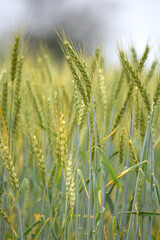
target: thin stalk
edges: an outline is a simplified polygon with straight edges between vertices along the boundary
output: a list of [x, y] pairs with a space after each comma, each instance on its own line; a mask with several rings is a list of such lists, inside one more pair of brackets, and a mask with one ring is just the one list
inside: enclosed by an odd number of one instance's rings
[[57, 173], [57, 166], [56, 168], [55, 175], [52, 187], [52, 195], [51, 208], [51, 215], [52, 217], [53, 210], [54, 196], [55, 190], [54, 192], [55, 188], [55, 181]]
[[[101, 192], [102, 190], [101, 197], [101, 208], [105, 208], [106, 201], [105, 194], [104, 186], [107, 184], [108, 173], [108, 169], [106, 167], [105, 170], [105, 182], [104, 179], [104, 175], [103, 164], [101, 160]], [[101, 219], [101, 224], [99, 228], [99, 233], [100, 239], [104, 240], [104, 214], [103, 212]], [[112, 128], [113, 120], [114, 111], [114, 107], [113, 105], [112, 110], [111, 117], [109, 126], [109, 130], [108, 135], [110, 134]], [[107, 159], [110, 155], [111, 153], [111, 138], [109, 138], [107, 144]]]
[[[55, 186], [55, 181], [57, 173], [57, 168], [56, 166], [56, 170], [54, 179], [52, 188], [52, 192], [51, 205], [51, 216], [53, 215], [53, 211], [54, 207], [53, 209], [54, 204], [54, 200]], [[55, 234], [53, 230], [54, 229], [51, 229], [53, 237], [55, 238], [53, 239], [57, 239], [55, 236]]]
[[[125, 178], [124, 182], [126, 183], [124, 185], [123, 196], [122, 211], [126, 211], [127, 209], [127, 203], [128, 187], [128, 175], [126, 175]], [[120, 226], [121, 230], [123, 226], [124, 229], [126, 229], [127, 223], [127, 216], [123, 215], [125, 216], [121, 215], [120, 222]], [[134, 116], [133, 118], [132, 113], [131, 111], [131, 116], [130, 131], [130, 136], [131, 138], [133, 133], [134, 127]], [[126, 166], [128, 169], [129, 165], [129, 152], [128, 150], [126, 162]], [[126, 234], [127, 233], [124, 233], [124, 239]]]
[[[78, 218], [79, 202], [79, 198], [78, 189], [78, 180], [79, 178], [77, 174], [77, 176], [76, 183], [77, 181], [76, 187], [77, 185], [76, 192], [76, 219], [75, 228], [76, 240], [78, 240], [78, 234], [79, 236], [78, 227], [79, 223]], [[78, 127], [78, 133], [77, 137], [78, 147], [77, 152], [78, 150], [77, 156], [77, 160], [78, 164], [77, 165], [77, 170], [79, 167], [79, 124]]]
[[[124, 186], [123, 195], [122, 210], [123, 212], [126, 211], [127, 207], [127, 202], [128, 186], [128, 175], [126, 175], [124, 181]], [[126, 229], [127, 222], [127, 218], [126, 216], [122, 214], [120, 220], [120, 228]], [[127, 154], [126, 165], [127, 168], [129, 165], [129, 151]], [[124, 232], [124, 236], [125, 238], [125, 234]]]
[[93, 183], [94, 199], [93, 215], [93, 239], [95, 240], [96, 224], [96, 205], [95, 207], [96, 199], [96, 186], [97, 178], [95, 174], [95, 171], [97, 171], [97, 133], [96, 122], [96, 118], [94, 104], [93, 95], [92, 97], [92, 104], [93, 112], [94, 128], [95, 144], [95, 152], [94, 167], [95, 170], [93, 170]]
[[[28, 229], [24, 231], [26, 232], [23, 233], [23, 236], [27, 235], [32, 229], [34, 227], [40, 223], [42, 221], [40, 220], [39, 220], [35, 222], [32, 226], [27, 228]], [[20, 240], [20, 237], [18, 237], [17, 240]]]
[[[154, 191], [156, 199], [158, 210], [159, 214], [160, 212], [160, 208], [158, 196], [156, 186], [155, 188], [155, 183], [154, 186]], [[159, 217], [159, 230], [160, 228], [160, 215]]]
[[[117, 187], [115, 198], [115, 202], [114, 206], [115, 204], [114, 209], [114, 215], [116, 218], [116, 223], [118, 220], [118, 213], [119, 205], [118, 207], [119, 203], [119, 190]], [[117, 227], [115, 227], [115, 239], [119, 238], [118, 237], [117, 232]]]
[[[4, 198], [3, 205], [3, 211], [5, 212], [6, 207], [7, 205], [8, 191], [8, 182], [6, 185]], [[1, 229], [0, 227], [1, 231], [1, 235], [2, 239], [4, 238], [5, 226], [6, 225], [4, 220], [2, 217], [1, 222]]]
[[33, 238], [32, 232], [33, 230], [33, 226], [34, 218], [33, 220], [35, 205], [35, 184], [34, 186], [35, 180], [35, 160], [33, 160], [33, 174], [32, 172], [33, 176], [33, 183], [32, 198], [32, 211], [31, 222], [32, 226], [31, 231], [31, 236], [30, 240], [34, 239]]
[[[101, 207], [103, 208], [105, 205], [105, 195], [104, 190], [105, 192], [104, 188], [104, 184], [103, 173], [104, 175], [102, 160], [101, 162]], [[100, 236], [102, 240], [104, 239], [104, 233], [103, 229], [104, 223], [104, 214], [102, 214], [101, 221], [101, 225], [99, 229], [100, 229], [99, 233], [100, 231]]]
[[49, 220], [49, 217], [45, 222], [40, 231], [36, 237], [35, 240], [38, 240], [40, 235], [41, 235], [43, 231]]
[[[138, 185], [140, 176], [140, 172], [138, 172], [138, 176], [137, 177], [135, 190], [134, 199], [132, 207], [132, 211], [136, 210], [135, 209], [135, 206], [137, 197]], [[129, 234], [130, 236], [131, 227], [133, 219], [133, 215], [131, 213], [130, 222], [129, 220], [129, 225], [128, 229], [127, 236], [126, 240], [129, 240], [130, 239]]]
[[92, 168], [91, 170], [92, 164], [92, 156], [91, 141], [91, 136], [90, 121], [90, 116], [88, 112], [88, 125], [89, 141], [89, 192], [88, 207], [88, 212], [87, 227], [87, 240], [91, 239], [90, 238], [90, 231], [91, 223], [90, 224], [91, 217], [90, 219], [91, 213], [91, 201], [92, 195], [91, 191], [92, 185]]
[[96, 186], [97, 188], [96, 183], [96, 178], [94, 170], [93, 171], [93, 191], [94, 199], [93, 214], [93, 240], [97, 239], [96, 238]]
[[[148, 162], [145, 166], [145, 173], [144, 184], [144, 188], [143, 190], [144, 196], [142, 200], [142, 211], [145, 211], [146, 199], [146, 191], [147, 177], [147, 173], [148, 171], [147, 166]], [[146, 158], [148, 159], [149, 158], [149, 154], [151, 145], [151, 137], [152, 125], [154, 112], [153, 111], [150, 121], [149, 135], [148, 139], [147, 154]], [[145, 218], [146, 217], [142, 216], [141, 232], [141, 239], [144, 239], [144, 235], [147, 229], [145, 229]]]
[[[153, 187], [154, 181], [154, 159], [153, 146], [152, 131], [152, 125], [154, 113], [154, 110], [153, 112], [150, 125], [151, 141], [151, 182], [150, 186], [151, 186], [150, 192], [151, 190], [150, 195], [150, 211], [153, 211], [153, 197], [154, 185]], [[148, 240], [151, 240], [152, 224], [152, 218], [150, 215], [149, 219], [148, 232]]]
[[46, 186], [47, 192], [48, 203], [49, 213], [49, 218], [50, 216], [49, 223], [49, 229], [50, 227], [49, 234], [49, 239], [51, 239], [51, 232], [52, 228], [51, 230], [52, 226], [52, 222], [51, 224], [52, 217], [51, 210], [49, 197], [49, 193], [48, 186]]
[[71, 229], [73, 216], [72, 214], [70, 224], [68, 230], [68, 240], [70, 240]]
[[[136, 200], [137, 198], [137, 194], [138, 186], [140, 175], [140, 170], [142, 167], [140, 166], [136, 182], [135, 192], [134, 194], [134, 198], [132, 206], [132, 211], [134, 211], [135, 207]], [[143, 159], [144, 151], [147, 139], [148, 133], [148, 129], [147, 129], [144, 140], [141, 152], [140, 163], [141, 163]], [[132, 213], [130, 219], [129, 224], [127, 235], [127, 239], [126, 237], [127, 240], [131, 239], [129, 237], [132, 223], [133, 217]]]
[[21, 213], [18, 199], [17, 198], [17, 203], [18, 215], [19, 223], [20, 235], [20, 239], [23, 240], [23, 233], [22, 226]]
[[[42, 201], [41, 214], [42, 216], [44, 214], [45, 202], [45, 196], [46, 190], [46, 186], [45, 184], [43, 191], [43, 197]], [[41, 240], [43, 240], [43, 231], [40, 237]], [[42, 223], [41, 221], [40, 228], [42, 228]]]
[[[64, 209], [63, 205], [64, 205], [62, 202], [60, 209], [60, 221], [59, 234], [59, 236], [62, 231], [63, 229], [63, 207]], [[62, 172], [62, 176], [61, 189], [62, 196], [61, 200], [63, 201], [63, 196], [65, 196], [65, 186], [64, 188], [65, 184], [65, 179], [63, 174]]]
[[85, 231], [84, 224], [85, 218], [84, 220], [85, 208], [85, 199], [84, 201], [85, 195], [85, 191], [84, 191], [80, 194], [82, 194], [81, 203], [81, 228], [79, 230], [81, 233], [81, 240], [85, 239], [84, 238], [83, 236]]
[[[11, 99], [10, 116], [9, 125], [9, 129], [8, 144], [8, 148], [10, 151], [10, 144], [11, 138], [10, 134], [11, 136], [12, 122], [12, 113], [13, 97], [13, 84], [12, 86]], [[4, 203], [3, 210], [5, 211], [7, 205], [8, 191], [8, 183], [5, 190]], [[1, 224], [2, 233], [1, 235], [3, 236], [1, 236], [3, 240], [3, 237], [5, 229], [5, 222], [2, 217]]]
[[[110, 122], [108, 135], [109, 135], [112, 129], [113, 119], [114, 111], [114, 107], [113, 105], [112, 110]], [[109, 138], [107, 144], [107, 158], [110, 156], [111, 152], [111, 138]], [[106, 177], [105, 179], [107, 179]]]
[[[138, 224], [136, 224], [136, 220], [134, 224], [135, 224], [134, 236], [134, 240], [138, 239], [137, 238], [137, 234]], [[135, 215], [135, 217], [136, 217], [136, 216]]]
[[9, 135], [8, 138], [9, 136], [8, 143], [8, 148], [10, 151], [11, 137], [12, 123], [12, 109], [13, 105], [12, 107], [13, 103], [13, 86], [12, 84], [11, 98], [11, 103], [10, 107], [11, 105], [10, 109], [10, 113], [9, 126]]
[[[66, 223], [67, 219], [67, 200], [66, 198], [65, 209], [65, 222]], [[66, 240], [67, 226], [67, 224], [66, 224], [65, 225], [64, 232], [64, 240]]]

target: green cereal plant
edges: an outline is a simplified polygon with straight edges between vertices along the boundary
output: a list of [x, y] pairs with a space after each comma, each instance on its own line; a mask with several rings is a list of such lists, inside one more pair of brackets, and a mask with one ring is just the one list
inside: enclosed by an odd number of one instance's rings
[[137, 198], [136, 209], [138, 213], [140, 210], [141, 204], [140, 206], [141, 202], [142, 190], [142, 182], [143, 184], [142, 177], [142, 173], [141, 173], [138, 185]]
[[60, 108], [61, 110], [60, 105], [60, 100], [59, 95], [57, 91], [55, 91], [54, 94], [54, 108], [55, 116], [57, 120], [58, 121], [60, 117]]
[[156, 60], [154, 60], [148, 73], [145, 80], [145, 84], [148, 85], [149, 82], [154, 74], [156, 67], [158, 63], [158, 61]]
[[115, 103], [118, 98], [120, 91], [121, 90], [124, 78], [124, 71], [122, 70], [117, 84], [116, 89], [114, 93], [113, 102]]
[[102, 97], [102, 101], [104, 109], [105, 114], [106, 113], [107, 105], [107, 93], [106, 88], [105, 79], [102, 69], [99, 69], [99, 73], [100, 83], [100, 88]]
[[132, 79], [136, 84], [143, 99], [147, 109], [148, 113], [149, 116], [151, 112], [151, 105], [149, 97], [149, 95], [146, 90], [144, 86], [138, 77], [137, 73], [134, 70], [128, 60], [124, 54], [124, 52], [122, 51], [120, 51], [120, 58], [123, 66], [126, 73], [130, 75]]
[[18, 125], [19, 120], [20, 118], [20, 114], [21, 102], [21, 98], [19, 95], [19, 99], [18, 97], [17, 102], [14, 110], [15, 112], [14, 111], [14, 116], [12, 130], [12, 138], [16, 137], [15, 136]]
[[31, 142], [32, 144], [33, 150], [37, 158], [38, 163], [41, 173], [43, 184], [43, 186], [45, 186], [46, 180], [46, 168], [43, 154], [41, 149], [39, 145], [38, 139], [37, 139], [36, 135], [32, 135], [32, 133], [30, 133]]
[[3, 80], [3, 84], [2, 97], [1, 106], [3, 117], [6, 123], [7, 119], [7, 115], [8, 101], [8, 83], [6, 79]]
[[153, 102], [153, 109], [155, 110], [159, 103], [160, 91], [160, 80], [158, 80], [156, 88], [154, 93]]
[[140, 109], [140, 116], [139, 121], [140, 133], [142, 141], [143, 141], [144, 137], [145, 137], [146, 127], [146, 120], [145, 122], [146, 119], [144, 113], [142, 109]]
[[99, 57], [100, 53], [100, 48], [97, 48], [93, 57], [91, 64], [91, 75], [90, 73], [91, 79], [92, 79], [94, 75], [96, 68], [98, 64]]
[[124, 156], [124, 140], [125, 132], [125, 128], [122, 128], [120, 137], [119, 148], [119, 173], [122, 169], [122, 165]]
[[52, 169], [50, 176], [48, 186], [49, 184], [50, 189], [52, 187], [55, 176], [56, 173], [57, 163], [54, 163]]
[[[131, 139], [128, 141], [130, 156], [131, 156], [131, 160], [132, 160], [134, 165], [136, 165], [138, 163], [136, 155], [133, 144], [132, 140]], [[138, 174], [138, 168], [135, 169], [136, 174]]]
[[139, 105], [140, 103], [139, 98], [139, 94], [138, 89], [136, 86], [135, 93], [135, 127], [138, 131], [139, 126], [140, 116], [140, 110]]
[[48, 76], [49, 81], [52, 82], [52, 73], [51, 64], [50, 60], [49, 55], [45, 54], [43, 57], [45, 66]]
[[[6, 87], [3, 85], [5, 85], [4, 83], [6, 80], [7, 70], [5, 69], [3, 70], [2, 71], [0, 75], [0, 87], [1, 89]], [[0, 92], [1, 106], [1, 110], [3, 115], [2, 107], [5, 102], [6, 104], [6, 101], [4, 101], [2, 96], [3, 92], [3, 90], [1, 91]], [[4, 102], [2, 105], [3, 100]], [[3, 117], [4, 119], [4, 116]]]
[[0, 209], [0, 215], [9, 226], [10, 228], [13, 232], [15, 236], [16, 238], [17, 236], [17, 234], [13, 227], [9, 218], [6, 214], [6, 212], [5, 214], [1, 208]]
[[143, 71], [144, 65], [148, 57], [149, 51], [150, 49], [148, 45], [147, 44], [144, 52], [139, 62], [138, 67], [138, 73], [141, 73], [142, 69]]
[[28, 111], [25, 112], [25, 117], [26, 123], [28, 130], [27, 136], [27, 140], [29, 147], [29, 152], [28, 161], [28, 165], [31, 167], [33, 167], [34, 151], [32, 141], [31, 131], [32, 133], [31, 127], [31, 123], [30, 116]]
[[56, 139], [55, 148], [55, 153], [57, 161], [57, 163], [59, 163], [62, 167], [64, 170], [66, 166], [67, 156], [68, 149], [67, 144], [67, 140], [66, 123], [64, 117], [64, 116], [63, 112], [60, 116], [59, 121], [59, 125]]
[[94, 125], [94, 121], [93, 110], [91, 111], [90, 120], [90, 130], [91, 138], [92, 152], [92, 162], [94, 160], [95, 148], [95, 136]]
[[82, 126], [82, 125], [84, 121], [84, 119], [86, 107], [83, 101], [83, 99], [80, 104], [79, 114], [78, 117], [78, 125], [81, 126]]
[[72, 159], [70, 159], [67, 161], [66, 174], [66, 198], [67, 202], [69, 200], [70, 206], [71, 216], [73, 213], [75, 201], [75, 186], [73, 172]]
[[12, 138], [16, 137], [15, 136], [16, 131], [18, 124], [18, 123], [20, 116], [21, 99], [21, 84], [22, 78], [23, 64], [24, 58], [22, 55], [18, 61], [17, 66], [17, 76], [15, 85], [14, 98], [14, 102], [13, 117], [12, 134]]
[[[118, 126], [120, 123], [124, 115], [127, 104], [129, 101], [133, 91], [133, 88], [134, 86], [132, 82], [129, 87], [129, 88], [126, 99], [120, 111], [117, 116], [113, 126], [113, 130], [112, 128], [113, 132], [115, 128], [118, 127]], [[112, 135], [112, 139], [113, 137], [115, 135]]]
[[73, 80], [74, 88], [74, 98], [75, 102], [76, 114], [77, 121], [78, 123], [80, 108], [80, 101], [77, 87], [75, 83], [74, 82]]
[[27, 215], [30, 205], [30, 184], [28, 180], [27, 182], [26, 188], [25, 199], [25, 214]]
[[138, 66], [138, 60], [137, 53], [134, 47], [131, 47], [131, 51], [133, 64], [135, 68], [136, 70]]
[[39, 122], [43, 125], [44, 125], [44, 123], [42, 113], [38, 99], [34, 91], [30, 81], [28, 79], [27, 81], [27, 85], [29, 89], [32, 99], [33, 103], [33, 106], [38, 117]]
[[51, 102], [50, 98], [47, 99], [46, 114], [46, 123], [47, 127], [48, 139], [48, 150], [51, 146], [52, 142], [52, 115], [51, 106]]
[[80, 78], [78, 74], [75, 69], [70, 56], [66, 56], [66, 59], [70, 68], [71, 72], [73, 76], [74, 81], [77, 86], [78, 89], [81, 95], [86, 106], [88, 106], [88, 101], [84, 87]]
[[21, 89], [22, 74], [23, 72], [23, 64], [24, 58], [25, 57], [21, 56], [18, 62], [17, 67], [17, 77], [15, 86], [14, 97], [14, 115], [15, 113], [17, 110], [16, 110], [20, 95]]
[[9, 175], [9, 179], [12, 187], [15, 193], [17, 194], [18, 192], [19, 185], [17, 176], [15, 167], [12, 159], [7, 146], [6, 143], [5, 145], [2, 139], [0, 139], [0, 149], [2, 156], [3, 161]]
[[[6, 73], [8, 62], [0, 57], [0, 130], [1, 134], [0, 145], [0, 239], [12, 239], [16, 240], [31, 239], [77, 240], [90, 239], [97, 240], [128, 239], [159, 239], [160, 216], [159, 167], [159, 149], [160, 141], [159, 132], [160, 128], [158, 120], [160, 109], [159, 103], [160, 91], [159, 71], [156, 60], [148, 71], [145, 65], [149, 52], [148, 45], [140, 59], [133, 47], [128, 55], [120, 49], [120, 66], [116, 68], [107, 67], [100, 48], [97, 48], [91, 57], [74, 46], [63, 34], [61, 44], [64, 55], [66, 61], [60, 62], [50, 54], [37, 50], [36, 56], [31, 52], [23, 58], [20, 49], [20, 38], [15, 39], [11, 60], [11, 75]], [[22, 79], [26, 79], [24, 85]], [[11, 230], [13, 225], [15, 230]]]
[[20, 37], [17, 35], [15, 38], [14, 44], [12, 52], [11, 67], [11, 80], [12, 84], [13, 84], [16, 77], [17, 68], [18, 62], [19, 49], [20, 41]]
[[7, 72], [7, 70], [5, 69], [3, 69], [0, 76], [0, 85], [2, 81], [3, 83], [4, 78], [5, 79]]
[[85, 109], [86, 106], [85, 105], [83, 100], [82, 99], [80, 103], [80, 101], [78, 93], [78, 90], [76, 85], [73, 81], [74, 85], [74, 97], [75, 101], [76, 113], [77, 122], [79, 126], [81, 125]]
[[101, 54], [99, 62], [99, 66], [102, 70], [104, 66], [104, 58]]
[[72, 59], [76, 65], [81, 74], [82, 75], [86, 85], [86, 88], [88, 100], [90, 103], [91, 94], [92, 90], [91, 81], [89, 74], [84, 64], [80, 59], [80, 58], [76, 52], [74, 50], [69, 42], [70, 41], [64, 40], [66, 41], [63, 41], [64, 46], [66, 50], [67, 50], [70, 55]]

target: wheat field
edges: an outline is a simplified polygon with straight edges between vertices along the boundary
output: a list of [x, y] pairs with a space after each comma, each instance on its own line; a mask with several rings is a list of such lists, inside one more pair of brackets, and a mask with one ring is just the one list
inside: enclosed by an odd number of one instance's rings
[[46, 48], [42, 48], [35, 54], [27, 53], [27, 47], [20, 36], [16, 36], [13, 45], [8, 53], [8, 60], [0, 60], [0, 126], [1, 130], [0, 139], [0, 239], [52, 240], [65, 239], [74, 239], [78, 240], [87, 239], [101, 240], [142, 239], [160, 239], [160, 158], [160, 126], [158, 122], [160, 111], [159, 101], [160, 91], [159, 62], [156, 58], [149, 68], [145, 66], [152, 49], [147, 45], [142, 56], [138, 56], [133, 46], [127, 53], [120, 49], [118, 50], [120, 64], [119, 68], [108, 68], [105, 61], [100, 47], [89, 57], [83, 50], [75, 47], [63, 32], [58, 34], [65, 61], [58, 63]]

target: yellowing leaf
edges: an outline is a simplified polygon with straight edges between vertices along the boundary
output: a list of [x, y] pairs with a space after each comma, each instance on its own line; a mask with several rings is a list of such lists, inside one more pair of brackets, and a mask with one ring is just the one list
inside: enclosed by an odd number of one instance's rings
[[99, 190], [98, 193], [98, 198], [100, 206], [101, 208], [101, 200], [102, 190]]
[[[128, 173], [134, 170], [134, 169], [147, 162], [147, 160], [144, 161], [131, 167], [127, 169], [126, 169], [117, 175], [117, 179], [121, 178], [122, 177]], [[112, 180], [110, 180], [106, 186], [104, 188], [108, 187], [110, 185], [115, 182], [113, 178]]]
[[120, 191], [121, 189], [118, 179], [114, 170], [112, 166], [109, 161], [105, 155], [102, 151], [103, 150], [98, 149], [102, 157], [103, 161], [105, 164], [107, 168], [113, 179], [113, 180], [119, 189]]
[[89, 195], [86, 187], [83, 175], [81, 170], [79, 169], [77, 169], [77, 171], [81, 179], [83, 185], [88, 199], [89, 199]]
[[99, 142], [101, 143], [106, 140], [110, 137], [116, 132], [119, 127], [119, 125], [110, 133], [112, 134], [110, 134], [106, 137]]

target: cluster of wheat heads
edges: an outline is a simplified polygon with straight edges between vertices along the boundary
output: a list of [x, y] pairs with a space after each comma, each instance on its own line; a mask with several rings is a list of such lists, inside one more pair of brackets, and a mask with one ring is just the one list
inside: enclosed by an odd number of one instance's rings
[[149, 70], [144, 68], [150, 52], [148, 44], [141, 58], [138, 57], [134, 48], [127, 54], [119, 50], [121, 67], [117, 70], [107, 68], [100, 49], [98, 47], [93, 55], [88, 57], [73, 45], [67, 38], [63, 32], [59, 39], [65, 58], [65, 62], [57, 64], [53, 56], [41, 49], [36, 56], [24, 56], [24, 45], [20, 37], [16, 36], [9, 60], [0, 65], [0, 126], [1, 130], [0, 143], [0, 239], [105, 239], [160, 239], [160, 195], [159, 191], [160, 163], [159, 159], [160, 129], [158, 122], [160, 110], [159, 104], [160, 90], [160, 83], [158, 67], [158, 60], [154, 61]]

